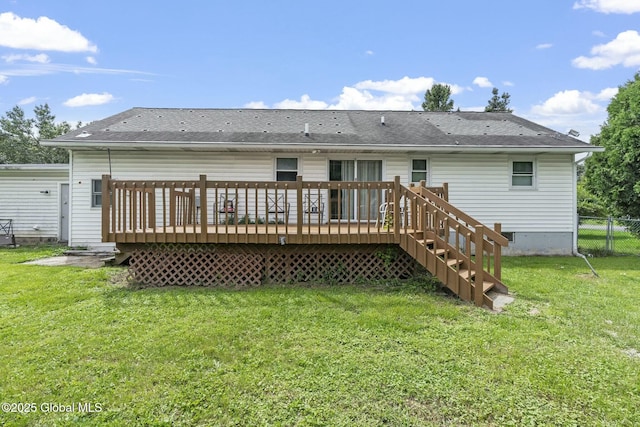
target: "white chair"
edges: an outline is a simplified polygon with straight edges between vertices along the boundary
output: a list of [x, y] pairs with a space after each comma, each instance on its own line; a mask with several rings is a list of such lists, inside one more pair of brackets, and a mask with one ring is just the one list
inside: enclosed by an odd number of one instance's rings
[[[388, 225], [389, 229], [394, 224], [386, 224], [387, 218], [389, 214], [393, 215], [394, 209], [394, 202], [383, 202], [379, 208], [379, 213], [378, 218], [376, 222], [376, 227], [381, 225], [382, 226]], [[405, 201], [404, 196], [400, 201], [400, 216], [401, 225], [404, 225]]]

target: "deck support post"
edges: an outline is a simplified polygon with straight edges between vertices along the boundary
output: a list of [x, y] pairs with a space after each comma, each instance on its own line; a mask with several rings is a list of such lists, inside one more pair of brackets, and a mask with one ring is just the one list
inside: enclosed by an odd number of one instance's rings
[[[501, 245], [497, 244], [498, 243], [493, 242], [494, 252], [494, 276], [499, 280], [501, 280]], [[499, 234], [501, 234], [501, 223], [494, 223], [494, 231]]]
[[400, 177], [395, 175], [394, 179], [393, 198], [393, 216], [394, 238], [394, 243], [399, 244], [400, 242], [401, 211], [400, 205], [401, 199], [400, 195], [401, 191]]
[[474, 301], [476, 306], [483, 307], [484, 283], [484, 272], [483, 257], [484, 249], [483, 251], [484, 241], [484, 227], [481, 225], [477, 225], [475, 231], [475, 267], [474, 290]]
[[110, 193], [111, 176], [106, 174], [102, 175], [101, 186], [102, 210], [102, 242], [109, 242], [110, 214], [111, 207], [110, 204], [111, 200]]
[[208, 205], [207, 200], [207, 178], [205, 174], [201, 174], [199, 177], [200, 181], [199, 183], [200, 209], [200, 217], [201, 239], [201, 243], [207, 243], [207, 232], [208, 230], [207, 225], [208, 221], [207, 216], [207, 209]]
[[296, 234], [297, 234], [296, 238], [302, 240], [303, 209], [303, 178], [300, 174], [296, 178]]

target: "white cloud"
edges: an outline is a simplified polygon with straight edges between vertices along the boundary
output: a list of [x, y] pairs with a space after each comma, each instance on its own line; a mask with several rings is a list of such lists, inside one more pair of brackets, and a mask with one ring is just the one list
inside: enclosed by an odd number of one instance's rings
[[631, 14], [636, 12], [640, 12], [640, 0], [579, 0], [574, 3], [573, 9], [579, 9], [584, 8], [591, 9], [597, 12], [608, 14], [613, 13]]
[[549, 49], [549, 48], [553, 47], [553, 44], [549, 43], [543, 43], [536, 45], [536, 49], [541, 50], [545, 49]]
[[473, 84], [474, 84], [482, 88], [494, 87], [490, 80], [486, 77], [479, 77], [481, 76], [477, 77], [473, 80]]
[[424, 93], [427, 89], [431, 88], [436, 81], [432, 78], [423, 77], [411, 78], [406, 76], [398, 80], [390, 80], [376, 81], [368, 80], [356, 83], [354, 86], [355, 89], [364, 90], [373, 90], [388, 93], [401, 94], [405, 95], [415, 93], [420, 91]]
[[0, 46], [19, 49], [29, 49], [51, 51], [74, 52], [97, 52], [97, 46], [89, 42], [82, 34], [47, 17], [39, 17], [38, 19], [22, 18], [10, 12], [0, 13]]
[[559, 92], [555, 94], [541, 104], [533, 106], [532, 113], [543, 116], [570, 115], [595, 114], [604, 110], [604, 108], [593, 101], [603, 100], [603, 94], [609, 93], [610, 89], [606, 89], [596, 95], [586, 91], [582, 92], [577, 90], [567, 90]]
[[598, 30], [594, 30], [592, 33], [594, 36], [603, 38], [607, 36], [606, 35], [603, 31]]
[[[388, 80], [378, 81], [368, 80], [359, 82], [352, 86], [343, 87], [342, 91], [331, 103], [320, 100], [313, 100], [309, 95], [305, 94], [298, 100], [287, 99], [273, 104], [272, 108], [295, 109], [328, 109], [385, 110], [421, 110], [421, 105], [425, 92], [435, 84], [435, 79], [428, 77], [420, 77], [416, 78], [404, 77], [397, 80]], [[245, 108], [270, 108], [263, 101], [255, 101], [245, 104]], [[470, 89], [454, 84], [449, 84], [453, 95], [457, 94]]]
[[515, 86], [515, 84], [513, 82], [509, 81], [503, 81], [502, 83], [504, 86], [511, 87]]
[[34, 96], [20, 100], [18, 103], [18, 105], [27, 105], [36, 102], [37, 98]]
[[617, 88], [606, 88], [604, 89], [594, 96], [594, 98], [600, 101], [606, 101], [607, 103], [618, 93], [619, 89], [619, 88], [615, 87]]
[[84, 93], [75, 97], [69, 99], [62, 104], [68, 107], [80, 107], [87, 106], [100, 105], [108, 103], [114, 100], [114, 96], [106, 92], [101, 93], [103, 94], [88, 94]]
[[247, 103], [244, 106], [244, 108], [255, 109], [268, 109], [269, 107], [262, 101], [255, 101]]
[[15, 54], [3, 55], [2, 58], [6, 63], [12, 63], [20, 61], [38, 63], [45, 64], [50, 62], [49, 56], [41, 53], [41, 54], [32, 55], [26, 54]]
[[374, 51], [370, 50], [368, 50], [364, 53], [368, 56], [370, 56], [374, 55]]
[[7, 84], [9, 80], [7, 76], [3, 75], [0, 75], [0, 84]]
[[608, 43], [595, 46], [591, 50], [592, 57], [579, 56], [572, 61], [573, 65], [579, 68], [585, 68], [597, 70], [606, 69], [616, 65], [622, 65], [626, 67], [633, 67], [640, 66], [640, 34], [634, 30], [629, 30], [619, 34], [615, 39]]
[[92, 56], [87, 56], [86, 59], [87, 62], [92, 65], [97, 65], [97, 60]]
[[311, 99], [309, 95], [305, 94], [301, 96], [300, 101], [288, 99], [286, 99], [275, 104], [274, 103], [274, 107], [280, 109], [314, 109], [318, 110], [327, 108], [327, 103], [320, 101], [315, 101]]
[[599, 133], [601, 124], [606, 120], [606, 106], [617, 92], [618, 88], [606, 88], [595, 94], [587, 91], [567, 90], [556, 93], [552, 97], [541, 103], [532, 107], [530, 111], [521, 115], [526, 118], [542, 125], [556, 130], [565, 134], [570, 129], [577, 129], [581, 134], [580, 140], [588, 141], [590, 136]]

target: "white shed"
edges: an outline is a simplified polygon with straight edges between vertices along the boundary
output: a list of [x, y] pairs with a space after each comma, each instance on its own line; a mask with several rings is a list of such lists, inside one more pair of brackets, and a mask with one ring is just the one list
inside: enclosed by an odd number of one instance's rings
[[0, 222], [6, 223], [11, 219], [13, 231], [17, 242], [68, 242], [69, 232], [69, 164], [10, 164], [0, 166]]

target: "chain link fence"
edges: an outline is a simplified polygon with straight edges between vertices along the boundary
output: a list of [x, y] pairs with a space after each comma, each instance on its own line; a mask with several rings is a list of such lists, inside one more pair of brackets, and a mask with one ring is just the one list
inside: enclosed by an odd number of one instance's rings
[[578, 228], [578, 249], [580, 253], [595, 256], [618, 255], [640, 255], [640, 219], [621, 218], [605, 217], [579, 217]]

